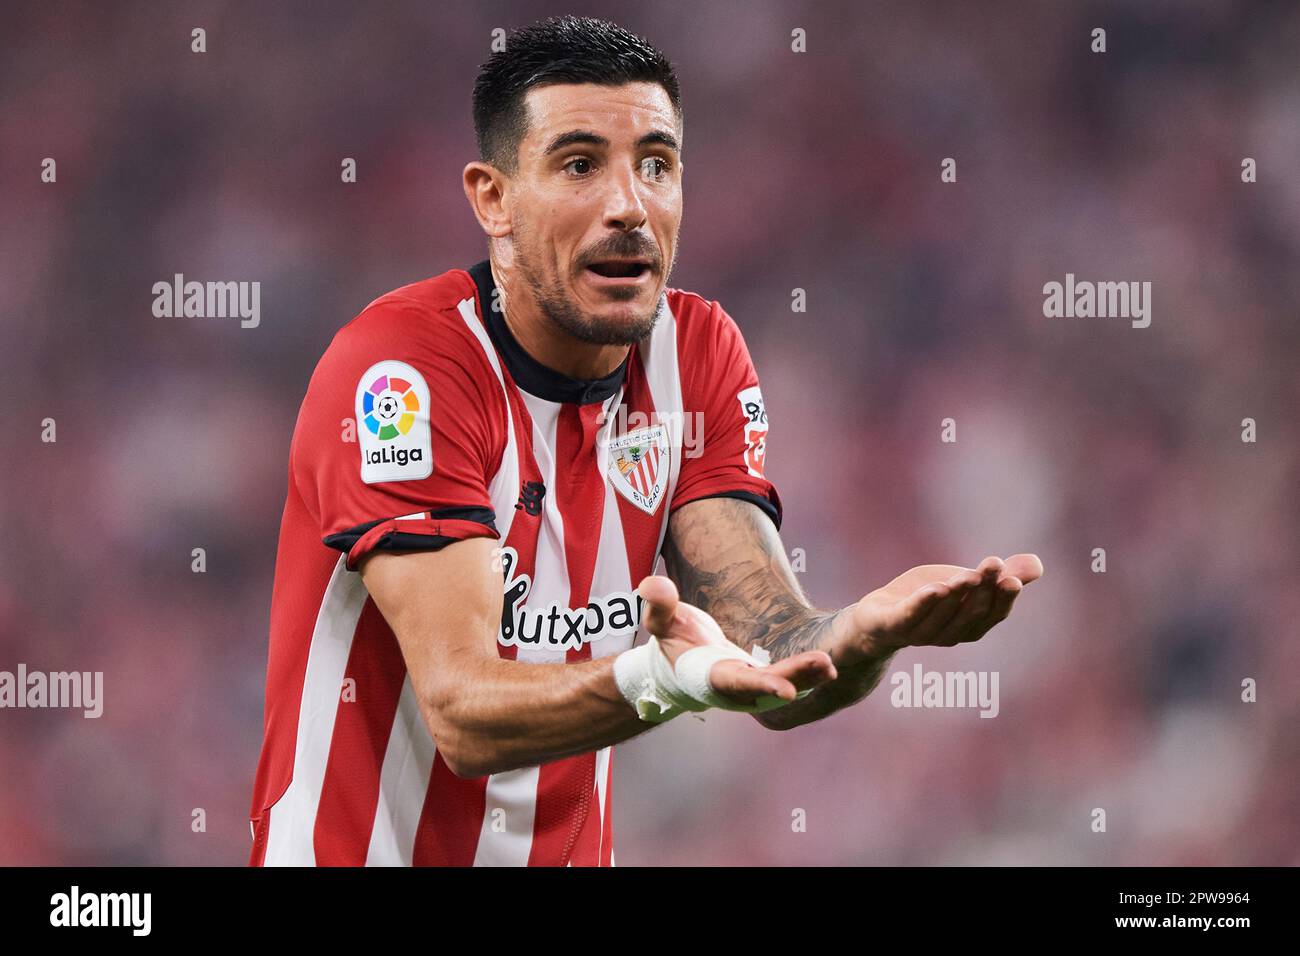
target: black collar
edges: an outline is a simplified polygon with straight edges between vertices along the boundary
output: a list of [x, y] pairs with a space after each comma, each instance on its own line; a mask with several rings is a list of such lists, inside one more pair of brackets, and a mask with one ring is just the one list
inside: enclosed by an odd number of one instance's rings
[[511, 332], [501, 312], [493, 309], [495, 284], [489, 260], [483, 260], [467, 270], [477, 286], [481, 311], [489, 336], [516, 384], [525, 391], [547, 401], [583, 405], [602, 402], [614, 395], [622, 385], [625, 378], [631, 350], [616, 370], [604, 378], [591, 380], [576, 379], [554, 370], [537, 361], [520, 345]]

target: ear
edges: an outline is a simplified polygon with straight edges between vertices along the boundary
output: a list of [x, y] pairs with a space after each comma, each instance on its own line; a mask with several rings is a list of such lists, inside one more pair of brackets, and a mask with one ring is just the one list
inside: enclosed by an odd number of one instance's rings
[[500, 238], [511, 234], [511, 225], [506, 177], [495, 166], [475, 160], [465, 166], [463, 173], [463, 187], [471, 208], [484, 231], [489, 237]]

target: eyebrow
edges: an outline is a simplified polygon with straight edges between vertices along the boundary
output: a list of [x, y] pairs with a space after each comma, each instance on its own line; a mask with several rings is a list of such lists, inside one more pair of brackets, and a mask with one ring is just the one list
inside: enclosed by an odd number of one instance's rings
[[[611, 144], [606, 137], [588, 130], [571, 130], [554, 138], [546, 148], [544, 155], [550, 155], [569, 146], [577, 144], [586, 144], [606, 148]], [[656, 130], [648, 133], [639, 138], [634, 145], [638, 147], [653, 144], [662, 145], [676, 152], [680, 152], [680, 146], [675, 137], [664, 131]]]

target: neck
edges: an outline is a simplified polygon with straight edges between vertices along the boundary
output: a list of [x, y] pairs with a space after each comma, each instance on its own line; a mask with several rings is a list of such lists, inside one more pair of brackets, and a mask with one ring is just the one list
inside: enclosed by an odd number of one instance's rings
[[579, 380], [597, 380], [610, 375], [623, 363], [630, 349], [628, 345], [603, 345], [582, 341], [559, 328], [544, 315], [536, 301], [525, 294], [514, 294], [521, 284], [515, 270], [502, 267], [493, 255], [490, 259], [494, 281], [499, 291], [503, 318], [511, 333], [519, 344], [533, 359], [556, 372]]

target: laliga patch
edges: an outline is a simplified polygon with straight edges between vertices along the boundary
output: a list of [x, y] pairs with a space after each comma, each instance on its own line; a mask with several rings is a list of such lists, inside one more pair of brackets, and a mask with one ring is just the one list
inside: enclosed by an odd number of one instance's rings
[[623, 497], [648, 514], [654, 514], [663, 496], [668, 483], [670, 458], [668, 430], [664, 423], [636, 430], [609, 441], [607, 475], [612, 485]]
[[423, 376], [408, 364], [394, 360], [386, 360], [376, 364], [364, 373], [357, 387], [355, 403], [358, 436], [362, 459], [361, 478], [367, 484], [428, 478], [433, 470], [429, 412], [430, 402], [429, 390]]
[[748, 472], [751, 476], [763, 477], [768, 429], [768, 419], [760, 389], [758, 385], [739, 391], [737, 397], [742, 407], [744, 418], [743, 424], [746, 447], [744, 457]]

